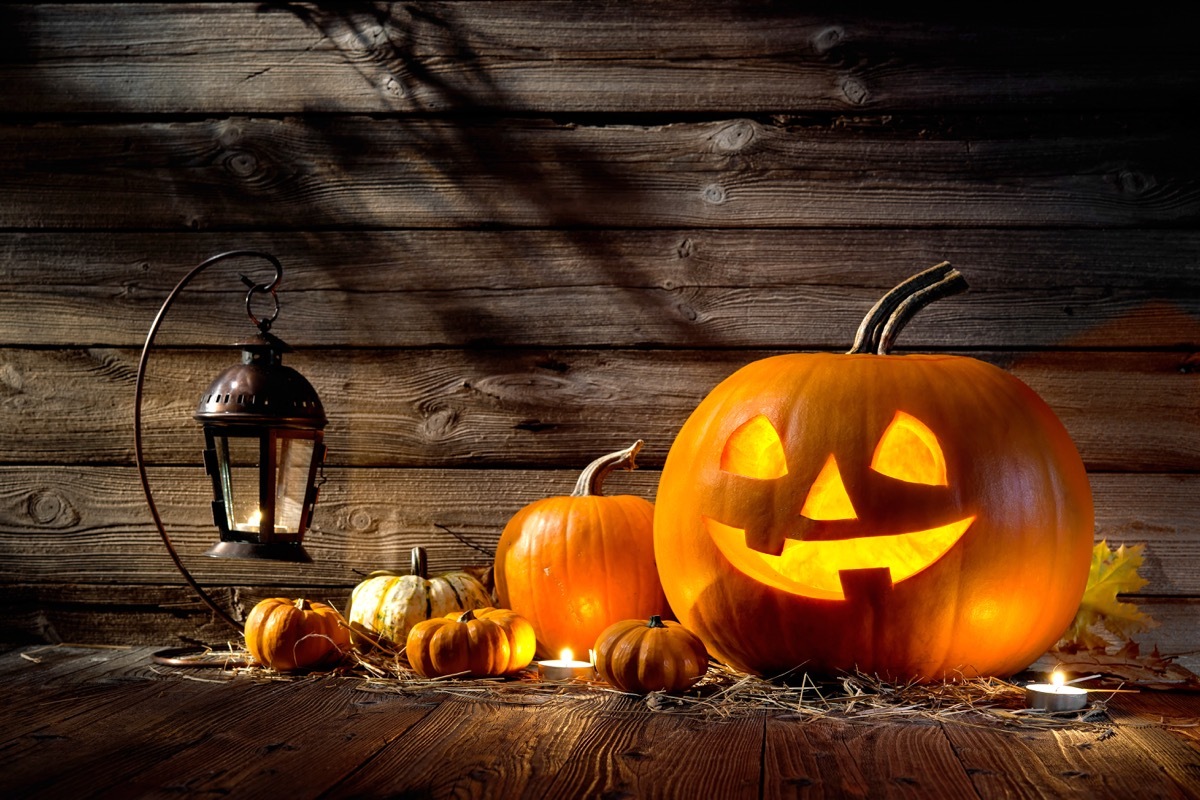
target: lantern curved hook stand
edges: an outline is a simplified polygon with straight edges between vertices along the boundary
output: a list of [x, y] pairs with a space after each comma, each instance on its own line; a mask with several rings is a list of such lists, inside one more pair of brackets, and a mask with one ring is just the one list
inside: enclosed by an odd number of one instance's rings
[[[215, 264], [233, 258], [258, 258], [267, 260], [275, 268], [275, 277], [267, 284], [256, 284], [244, 275], [240, 276], [243, 283], [249, 287], [246, 297], [247, 314], [265, 336], [278, 314], [279, 306], [276, 288], [282, 277], [282, 265], [274, 256], [264, 252], [249, 250], [236, 250], [217, 254], [201, 262], [182, 278], [165, 300], [149, 330], [139, 362], [136, 380], [134, 413], [135, 445], [135, 459], [144, 494], [154, 522], [163, 543], [175, 566], [187, 583], [206, 605], [221, 619], [237, 631], [242, 632], [242, 626], [205, 591], [186, 568], [167, 533], [151, 491], [144, 459], [142, 436], [142, 405], [145, 374], [152, 346], [168, 311], [184, 288], [198, 275]], [[261, 320], [254, 315], [251, 309], [253, 298], [260, 293], [269, 293], [274, 301], [273, 314]], [[177, 665], [199, 666], [204, 664], [190, 658], [181, 658], [179, 651], [164, 651], [155, 658], [162, 663]], [[227, 658], [213, 666], [230, 663]]]

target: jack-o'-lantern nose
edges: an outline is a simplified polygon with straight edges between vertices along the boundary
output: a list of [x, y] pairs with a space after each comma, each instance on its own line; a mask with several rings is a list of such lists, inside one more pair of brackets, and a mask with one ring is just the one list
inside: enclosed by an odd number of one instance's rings
[[843, 482], [835, 457], [831, 453], [812, 485], [800, 513], [808, 519], [822, 521], [857, 519], [857, 514]]

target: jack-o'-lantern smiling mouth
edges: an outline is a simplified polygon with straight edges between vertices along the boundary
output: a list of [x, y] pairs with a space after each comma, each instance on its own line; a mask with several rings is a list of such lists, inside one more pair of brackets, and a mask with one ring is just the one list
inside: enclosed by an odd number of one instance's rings
[[790, 484], [782, 440], [765, 416], [756, 416], [735, 430], [726, 444], [721, 461], [721, 480], [734, 490], [724, 496], [742, 497], [742, 501], [701, 515], [709, 535], [730, 564], [744, 574], [764, 584], [803, 597], [845, 600], [844, 575], [870, 570], [869, 580], [899, 583], [919, 573], [942, 558], [971, 527], [977, 516], [953, 514], [944, 455], [934, 433], [918, 419], [899, 410], [879, 439], [865, 476], [857, 474], [856, 491], [861, 507], [853, 502], [834, 455], [830, 454], [810, 486], [798, 511], [789, 506]]
[[770, 555], [747, 547], [745, 531], [704, 517], [708, 532], [723, 555], [736, 569], [760, 582], [801, 596], [837, 600], [846, 599], [841, 580], [845, 571], [888, 568], [892, 584], [906, 580], [936, 562], [960, 540], [975, 520], [974, 515], [939, 527], [907, 533], [826, 541], [786, 539], [781, 555]]

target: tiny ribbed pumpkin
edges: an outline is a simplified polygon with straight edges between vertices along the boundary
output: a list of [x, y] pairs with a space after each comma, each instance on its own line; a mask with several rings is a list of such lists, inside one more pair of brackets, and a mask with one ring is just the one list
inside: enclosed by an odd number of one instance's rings
[[563, 648], [585, 654], [603, 629], [618, 620], [670, 614], [653, 555], [653, 505], [643, 498], [630, 495], [601, 496], [602, 482], [616, 468], [634, 469], [634, 457], [643, 444], [640, 440], [628, 448], [596, 459], [582, 472], [571, 495], [539, 499], [519, 510], [507, 523], [497, 547], [495, 563], [496, 589], [500, 605], [518, 612], [533, 624], [540, 653], [556, 657]]
[[350, 648], [349, 633], [339, 612], [327, 604], [300, 599], [270, 598], [261, 601], [254, 607], [246, 621], [244, 630], [247, 648], [257, 662], [280, 671], [288, 671], [331, 666], [339, 661]]
[[508, 666], [501, 674], [510, 674], [522, 670], [532, 662], [536, 651], [536, 635], [532, 624], [522, 616], [510, 609], [488, 607], [473, 610], [475, 616], [498, 624], [505, 632], [510, 644], [510, 654]]
[[347, 615], [355, 645], [361, 648], [382, 641], [397, 648], [404, 643], [411, 628], [420, 621], [462, 611], [491, 605], [491, 598], [487, 590], [479, 580], [466, 572], [456, 571], [428, 579], [426, 552], [421, 546], [412, 549], [410, 574], [404, 575], [388, 571], [373, 572], [353, 590]]
[[623, 691], [641, 694], [657, 691], [681, 691], [691, 687], [705, 675], [708, 664], [708, 655], [702, 641], [677, 622], [661, 620], [660, 616], [652, 616], [648, 621], [626, 620], [615, 623], [604, 630], [595, 641], [594, 652], [596, 669], [604, 680]]
[[414, 671], [427, 678], [458, 674], [471, 677], [494, 677], [514, 672], [528, 665], [533, 655], [533, 635], [527, 621], [509, 610], [489, 608], [480, 610], [479, 614], [474, 610], [419, 622], [409, 631], [406, 644], [407, 658]]

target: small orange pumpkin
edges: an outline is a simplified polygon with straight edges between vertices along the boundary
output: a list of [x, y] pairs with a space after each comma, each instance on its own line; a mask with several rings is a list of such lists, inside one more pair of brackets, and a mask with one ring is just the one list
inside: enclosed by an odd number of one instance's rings
[[563, 649], [586, 654], [601, 631], [609, 625], [623, 619], [670, 615], [653, 555], [653, 505], [643, 498], [630, 495], [602, 496], [602, 481], [616, 468], [635, 469], [634, 459], [643, 444], [640, 440], [628, 448], [596, 459], [582, 472], [571, 495], [539, 499], [518, 511], [506, 525], [497, 548], [494, 573], [499, 604], [527, 618], [535, 629], [540, 653], [556, 656]]
[[[510, 674], [522, 670], [532, 662], [536, 651], [536, 635], [532, 625], [528, 620], [510, 609], [488, 607], [474, 610], [474, 615], [478, 618], [493, 622], [501, 626], [509, 640], [510, 652], [508, 665], [500, 674]], [[462, 615], [452, 614], [447, 617], [457, 618]]]
[[429, 678], [463, 673], [471, 677], [490, 677], [503, 675], [523, 669], [532, 660], [534, 645], [532, 625], [509, 609], [490, 609], [472, 610], [420, 622], [413, 626], [407, 635], [406, 650], [409, 664], [418, 675]]
[[261, 601], [253, 608], [245, 624], [244, 630], [247, 647], [256, 661], [278, 671], [289, 671], [332, 666], [341, 660], [350, 647], [349, 632], [340, 613], [329, 605], [304, 599], [270, 598]]
[[596, 669], [606, 681], [622, 691], [643, 694], [655, 691], [681, 691], [691, 687], [705, 675], [709, 657], [701, 640], [677, 622], [663, 620], [657, 615], [644, 622], [637, 620], [625, 620], [611, 625], [599, 635], [594, 648]]

